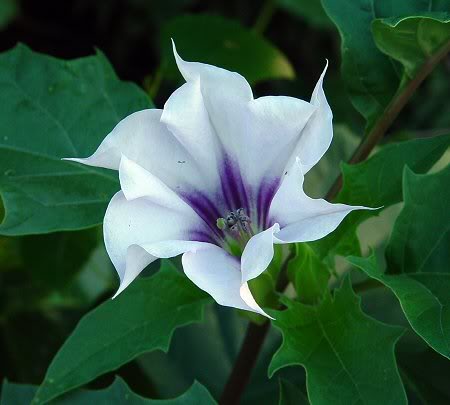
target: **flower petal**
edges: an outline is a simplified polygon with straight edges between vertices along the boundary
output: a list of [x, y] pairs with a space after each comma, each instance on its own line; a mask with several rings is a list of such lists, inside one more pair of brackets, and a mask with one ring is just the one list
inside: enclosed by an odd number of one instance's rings
[[218, 94], [223, 93], [232, 94], [234, 97], [249, 101], [253, 98], [252, 91], [250, 86], [244, 77], [237, 73], [226, 70], [215, 66], [197, 62], [187, 62], [182, 59], [177, 52], [174, 41], [172, 41], [174, 55], [178, 67], [186, 82], [195, 81], [200, 79], [203, 92], [205, 89], [208, 93], [215, 92]]
[[311, 98], [311, 103], [316, 109], [302, 132], [298, 143], [287, 167], [290, 167], [297, 157], [299, 157], [303, 168], [304, 175], [318, 162], [328, 149], [331, 143], [333, 135], [332, 118], [332, 112], [324, 94], [323, 87], [323, 81], [328, 65], [328, 61], [316, 85]]
[[143, 167], [157, 177], [173, 190], [189, 190], [196, 187], [204, 188], [204, 170], [200, 170], [195, 161], [184, 147], [167, 128], [165, 124], [160, 122], [162, 110], [150, 109], [136, 112], [123, 119], [103, 141], [93, 155], [87, 158], [75, 158], [65, 159], [88, 165], [118, 170], [122, 155], [126, 156]]
[[169, 98], [165, 104], [161, 118], [161, 122], [164, 123], [174, 136], [190, 155], [200, 169], [203, 177], [208, 180], [208, 189], [214, 189], [214, 186], [218, 184], [218, 159], [222, 154], [220, 143], [211, 124], [204, 102], [200, 86], [200, 80], [197, 79], [186, 83], [176, 90]]
[[211, 246], [187, 252], [182, 257], [182, 262], [183, 268], [188, 278], [201, 289], [205, 291], [213, 297], [218, 304], [255, 312], [270, 318], [258, 305], [255, 301], [246, 283], [241, 282], [240, 264], [237, 258], [230, 255], [222, 249], [216, 246]]
[[[216, 136], [216, 142], [208, 140], [213, 145], [207, 149], [216, 153], [216, 161], [219, 165], [219, 175], [224, 177], [223, 173], [228, 166], [238, 167], [247, 188], [252, 188], [255, 199], [262, 180], [281, 177], [287, 161], [291, 155], [305, 126], [316, 108], [312, 103], [290, 97], [264, 97], [253, 99], [251, 88], [245, 79], [236, 73], [205, 64], [184, 61], [177, 53], [174, 45], [174, 53], [179, 68], [189, 86], [179, 90], [179, 96], [175, 93], [166, 105], [163, 119], [175, 133], [186, 132], [206, 134], [201, 139], [201, 143], [211, 136]], [[190, 105], [185, 113], [176, 118], [170, 110], [179, 111], [186, 109], [186, 99], [194, 100], [192, 104], [198, 113], [194, 115], [189, 113]], [[211, 159], [209, 155], [205, 161]], [[203, 108], [200, 106], [203, 99]], [[180, 99], [183, 93], [184, 99]]]
[[299, 159], [297, 159], [292, 166], [285, 177], [271, 204], [269, 217], [270, 216], [272, 222], [276, 222], [280, 223], [281, 230], [275, 235], [275, 242], [284, 243], [313, 241], [321, 238], [327, 235], [337, 228], [337, 227], [347, 214], [354, 210], [367, 209], [372, 209], [361, 206], [351, 206], [343, 204], [333, 204], [328, 202], [323, 199], [313, 199], [306, 195], [303, 190], [303, 186], [304, 176], [302, 171], [303, 167]]
[[[157, 258], [158, 252], [162, 254], [162, 257], [167, 257], [167, 253], [172, 251], [178, 254], [185, 251], [185, 242], [191, 240], [204, 225], [203, 221], [195, 214], [189, 215], [188, 211], [178, 209], [174, 206], [170, 207], [153, 202], [148, 198], [139, 198], [131, 200], [126, 199], [124, 194], [121, 190], [112, 199], [108, 206], [103, 224], [105, 244], [108, 253], [119, 275], [121, 282], [119, 292], [123, 290], [146, 266]], [[165, 254], [160, 247], [159, 250], [146, 250], [145, 247], [161, 241], [166, 241]]]
[[241, 259], [242, 282], [244, 283], [259, 276], [269, 266], [274, 254], [273, 241], [274, 243], [274, 233], [277, 233], [281, 229], [277, 223], [270, 228], [253, 236], [248, 242], [245, 247]]

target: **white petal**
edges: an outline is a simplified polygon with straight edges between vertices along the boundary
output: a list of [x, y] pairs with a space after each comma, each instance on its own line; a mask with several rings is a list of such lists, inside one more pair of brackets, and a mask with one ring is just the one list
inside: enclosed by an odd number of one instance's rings
[[[190, 133], [189, 139], [200, 138], [197, 149], [208, 139], [208, 151], [215, 151], [203, 160], [211, 160], [215, 153], [219, 167], [225, 153], [234, 166], [238, 166], [246, 184], [256, 190], [263, 179], [281, 176], [305, 126], [316, 109], [316, 105], [290, 97], [264, 97], [253, 99], [250, 87], [244, 78], [236, 73], [205, 64], [188, 62], [182, 60], [174, 48], [175, 57], [179, 68], [189, 86], [178, 90], [179, 94], [174, 93], [172, 102], [166, 104], [163, 119], [176, 134], [180, 133], [187, 139], [185, 131]], [[166, 114], [166, 109], [177, 111], [188, 110], [177, 119], [173, 114]], [[186, 105], [186, 99], [193, 100], [192, 104]], [[191, 114], [190, 109], [195, 109], [196, 115]], [[216, 136], [216, 143], [209, 139]], [[184, 94], [184, 100], [180, 97]]]
[[184, 61], [178, 54], [174, 42], [172, 41], [174, 54], [176, 62], [181, 74], [187, 82], [199, 80], [200, 78], [202, 89], [208, 92], [216, 92], [219, 94], [225, 92], [234, 96], [234, 97], [249, 101], [253, 98], [251, 87], [243, 76], [235, 72], [231, 72], [227, 70], [203, 63]]
[[239, 134], [241, 139], [247, 139], [247, 144], [242, 151], [243, 168], [251, 183], [256, 183], [269, 176], [280, 176], [284, 171], [286, 163], [291, 155], [293, 150], [298, 142], [299, 137], [316, 109], [313, 105], [305, 101], [291, 97], [277, 96], [268, 96], [256, 99], [249, 103], [247, 109], [243, 111], [246, 115], [240, 123], [240, 128], [234, 130]]
[[173, 134], [194, 160], [201, 171], [201, 175], [209, 180], [208, 188], [212, 189], [214, 185], [218, 185], [218, 157], [222, 155], [219, 141], [211, 124], [204, 102], [200, 86], [200, 80], [198, 79], [184, 84], [171, 95], [165, 104], [161, 120]]
[[304, 177], [300, 160], [298, 158], [288, 172], [283, 181], [272, 202], [269, 215], [272, 221], [280, 223], [281, 230], [275, 236], [275, 242], [283, 243], [288, 242], [304, 242], [317, 240], [327, 235], [337, 228], [337, 227], [347, 214], [354, 210], [365, 209], [371, 209], [363, 206], [351, 206], [343, 204], [333, 204], [328, 202], [323, 199], [313, 199], [307, 196], [303, 190], [303, 183]]
[[272, 227], [255, 235], [249, 240], [244, 249], [241, 259], [242, 283], [246, 282], [257, 277], [269, 266], [274, 254], [273, 241], [274, 243], [274, 233], [278, 232], [280, 228], [278, 224], [274, 224]]
[[150, 109], [133, 113], [118, 123], [111, 133], [106, 137], [92, 156], [84, 159], [75, 158], [67, 159], [88, 165], [118, 170], [120, 164], [121, 156], [124, 155], [149, 171], [171, 188], [181, 191], [195, 187], [205, 188], [204, 176], [189, 152], [179, 142], [167, 128], [165, 124], [160, 122], [162, 110]]
[[214, 298], [216, 302], [222, 305], [255, 312], [270, 318], [258, 305], [255, 301], [246, 283], [241, 282], [240, 264], [237, 258], [230, 255], [222, 249], [216, 246], [209, 247], [187, 252], [182, 257], [183, 268], [188, 278], [201, 289], [207, 292]]
[[112, 298], [117, 297], [125, 288], [129, 286], [132, 281], [137, 277], [144, 268], [157, 259], [158, 258], [150, 254], [144, 249], [137, 245], [132, 245], [128, 247], [126, 252], [125, 263], [126, 261], [125, 267], [127, 269], [123, 272], [123, 276], [121, 277], [120, 284], [118, 289]]
[[298, 144], [295, 149], [291, 159], [287, 167], [290, 167], [297, 157], [299, 157], [303, 168], [304, 175], [318, 162], [328, 149], [331, 143], [333, 135], [332, 118], [332, 112], [326, 98], [322, 87], [324, 78], [328, 65], [328, 60], [325, 68], [320, 77], [316, 85], [311, 98], [311, 103], [316, 109], [306, 126], [302, 132]]
[[127, 200], [131, 201], [138, 198], [145, 197], [153, 203], [181, 213], [184, 213], [188, 216], [197, 216], [192, 208], [186, 203], [172, 190], [164, 184], [161, 180], [139, 165], [123, 155], [119, 169], [119, 176], [121, 188]]
[[190, 240], [193, 232], [203, 227], [204, 223], [195, 215], [190, 215], [185, 211], [167, 207], [163, 205], [157, 204], [146, 198], [141, 198], [128, 201], [121, 190], [113, 197], [108, 206], [103, 224], [105, 244], [108, 253], [119, 275], [121, 282], [120, 292], [152, 261], [156, 258], [157, 250], [147, 252], [144, 247], [159, 242], [166, 241], [166, 253], [161, 257], [166, 257], [170, 247], [173, 251], [184, 251], [184, 242]]

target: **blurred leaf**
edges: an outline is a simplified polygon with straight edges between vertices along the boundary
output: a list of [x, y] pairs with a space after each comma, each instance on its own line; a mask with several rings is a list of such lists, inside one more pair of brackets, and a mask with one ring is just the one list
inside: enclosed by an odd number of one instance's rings
[[304, 393], [293, 384], [286, 380], [280, 378], [279, 383], [280, 395], [278, 405], [308, 405], [309, 402]]
[[335, 291], [334, 298], [330, 295], [317, 307], [308, 306], [285, 298], [287, 310], [273, 313], [276, 319], [273, 323], [283, 333], [283, 344], [273, 358], [269, 368], [270, 377], [283, 366], [301, 365], [307, 370], [307, 390], [310, 402], [314, 404], [346, 404], [358, 402], [368, 404], [406, 404], [406, 396], [398, 372], [394, 355], [394, 346], [402, 333], [402, 328], [389, 326], [366, 316], [360, 309], [360, 300], [352, 291], [348, 278], [342, 287]]
[[166, 77], [174, 80], [181, 78], [175, 63], [170, 38], [174, 39], [178, 52], [184, 60], [212, 64], [241, 74], [252, 84], [258, 81], [270, 79], [292, 79], [295, 75], [293, 68], [285, 56], [266, 40], [243, 27], [236, 21], [213, 15], [184, 15], [168, 22], [164, 27], [161, 34], [162, 60]]
[[349, 256], [348, 261], [363, 270], [369, 276], [381, 282], [391, 289], [397, 297], [406, 316], [412, 327], [430, 346], [443, 355], [450, 358], [450, 296], [448, 292], [450, 285], [450, 273], [406, 273], [399, 275], [383, 275], [376, 258], [374, 254], [368, 258]]
[[[446, 13], [417, 17], [413, 16], [404, 18], [393, 18], [373, 21], [372, 27], [375, 43], [382, 52], [401, 63], [405, 69], [405, 74], [407, 79], [411, 79], [424, 64], [436, 54], [443, 51], [448, 52], [448, 46], [450, 38], [450, 14]], [[443, 49], [447, 46], [447, 50]]]
[[405, 167], [403, 182], [404, 207], [396, 221], [386, 251], [387, 264], [389, 273], [441, 272], [449, 271], [450, 255], [450, 187], [450, 164], [446, 168], [437, 173], [425, 175], [417, 175]]
[[[72, 393], [67, 394], [48, 403], [54, 405], [83, 405], [87, 404], [106, 405], [121, 405], [125, 403], [132, 405], [208, 405], [216, 403], [207, 390], [203, 386], [196, 382], [185, 393], [178, 397], [173, 399], [161, 400], [148, 399], [140, 396], [131, 391], [127, 384], [120, 377], [116, 377], [113, 383], [107, 388], [100, 390], [77, 390]], [[1, 404], [16, 405], [29, 405], [38, 388], [34, 386], [10, 383], [8, 381], [4, 381], [2, 389]]]
[[310, 24], [319, 28], [329, 28], [333, 26], [331, 21], [325, 12], [323, 8], [320, 0], [278, 0], [279, 6], [283, 8], [287, 11], [295, 16], [305, 19]]
[[25, 270], [34, 281], [35, 287], [48, 290], [61, 288], [67, 285], [88, 259], [100, 240], [100, 234], [96, 228], [75, 232], [63, 232], [44, 235], [34, 235], [21, 238], [21, 253]]
[[360, 138], [351, 131], [346, 125], [340, 124], [335, 124], [333, 128], [334, 133], [332, 143], [324, 156], [307, 174], [305, 178], [305, 190], [310, 197], [319, 198], [324, 196], [340, 173], [340, 164], [348, 160], [360, 142]]
[[[450, 135], [419, 139], [390, 144], [383, 147], [369, 159], [361, 163], [353, 165], [342, 164], [343, 186], [335, 201], [353, 205], [361, 205], [369, 207], [381, 207], [385, 208], [402, 200], [401, 188], [403, 168], [406, 164], [417, 173], [426, 173], [439, 159], [449, 146], [450, 140]], [[318, 241], [310, 244], [320, 256], [339, 254], [344, 256], [351, 255], [360, 255], [360, 249], [355, 234], [357, 226], [365, 219], [378, 214], [377, 210], [373, 211], [365, 210], [351, 213], [333, 233]]]
[[0, 0], [0, 30], [1, 30], [7, 27], [9, 23], [13, 21], [17, 15], [19, 11], [18, 1], [16, 0]]
[[107, 372], [115, 369], [145, 352], [159, 349], [164, 351], [168, 349], [173, 331], [177, 328], [202, 319], [203, 307], [212, 300], [198, 289], [167, 260], [158, 273], [152, 277], [139, 279], [132, 284], [116, 299], [107, 301], [86, 315], [56, 355], [36, 396], [33, 403], [40, 404], [82, 385]]
[[[0, 55], [0, 90], [7, 103], [3, 103], [0, 113], [0, 190], [5, 209], [5, 219], [0, 225], [0, 234], [13, 235], [43, 233], [84, 228], [101, 223], [108, 202], [113, 194], [119, 187], [116, 175], [111, 172], [62, 161], [62, 157], [82, 157], [90, 155], [119, 120], [134, 111], [147, 108], [151, 105], [146, 95], [133, 84], [120, 82], [106, 59], [101, 53], [88, 57], [70, 61], [60, 60], [34, 52], [23, 45]], [[10, 117], [14, 117], [14, 125], [11, 125]]]
[[313, 304], [319, 301], [324, 295], [328, 288], [328, 281], [330, 277], [330, 272], [328, 268], [320, 259], [309, 245], [305, 243], [295, 243], [296, 256], [289, 262], [288, 269], [288, 277], [293, 283], [300, 301], [307, 304]]
[[371, 30], [372, 21], [379, 18], [386, 18], [402, 16], [418, 16], [424, 13], [437, 12], [441, 11], [448, 12], [449, 5], [448, 0], [442, 0], [437, 2], [430, 0], [387, 0], [380, 2], [373, 0], [322, 0], [322, 4], [326, 12], [338, 28], [342, 42], [342, 74], [347, 84], [354, 107], [366, 118], [369, 128], [373, 125], [374, 121], [381, 115], [399, 87], [400, 79], [397, 66], [376, 47]]
[[450, 403], [450, 387], [448, 383], [450, 376], [450, 363], [447, 358], [442, 356], [427, 346], [426, 349], [402, 352], [399, 351], [397, 358], [399, 366], [405, 379], [405, 383], [412, 387], [415, 393], [420, 399], [422, 405], [445, 405]]
[[0, 271], [10, 270], [18, 267], [22, 265], [22, 259], [20, 253], [20, 246], [18, 240], [14, 238], [4, 237], [0, 236]]
[[73, 304], [80, 306], [85, 306], [90, 305], [98, 299], [101, 295], [115, 287], [117, 275], [112, 265], [102, 240], [91, 253], [87, 261], [79, 271], [74, 279], [62, 290], [60, 295], [52, 295], [48, 300], [53, 302], [56, 300], [73, 302]]

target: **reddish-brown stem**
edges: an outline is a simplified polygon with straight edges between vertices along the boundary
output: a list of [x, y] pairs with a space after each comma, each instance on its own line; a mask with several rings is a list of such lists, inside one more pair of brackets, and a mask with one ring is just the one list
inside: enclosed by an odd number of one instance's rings
[[[382, 138], [417, 89], [424, 80], [431, 72], [438, 63], [450, 52], [450, 41], [445, 45], [441, 49], [425, 62], [421, 68], [407, 85], [399, 90], [385, 109], [383, 113], [376, 122], [372, 128], [361, 142], [348, 162], [350, 164], [355, 164], [361, 162], [367, 158], [372, 150]], [[339, 175], [327, 194], [325, 199], [332, 200], [338, 194], [342, 186], [342, 175]]]

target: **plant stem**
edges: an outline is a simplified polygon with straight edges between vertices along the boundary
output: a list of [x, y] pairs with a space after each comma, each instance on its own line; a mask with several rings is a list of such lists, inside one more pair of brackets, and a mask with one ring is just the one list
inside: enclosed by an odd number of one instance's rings
[[[250, 322], [247, 329], [245, 337], [236, 361], [219, 401], [219, 404], [226, 405], [238, 404], [241, 397], [250, 379], [251, 373], [256, 363], [258, 356], [271, 325], [269, 320], [260, 325]], [[295, 255], [292, 250], [282, 264], [276, 286], [276, 290], [281, 292], [286, 288], [288, 281], [286, 274], [288, 265], [290, 261]]]
[[258, 34], [262, 34], [266, 29], [276, 9], [276, 0], [266, 0], [255, 22], [252, 31]]
[[258, 325], [252, 322], [248, 326], [244, 340], [230, 376], [225, 386], [224, 390], [218, 404], [225, 405], [238, 404], [241, 396], [250, 379], [251, 373], [256, 363], [256, 361], [270, 327], [270, 322], [266, 321], [263, 325]]
[[[420, 70], [416, 74], [408, 83], [405, 87], [401, 88], [392, 99], [367, 135], [361, 142], [350, 159], [348, 163], [353, 164], [359, 163], [367, 158], [372, 150], [381, 139], [420, 85], [424, 80], [432, 71], [437, 64], [450, 52], [450, 41], [424, 63]], [[339, 175], [327, 194], [325, 199], [330, 200], [334, 199], [339, 192], [342, 186], [342, 175]]]

